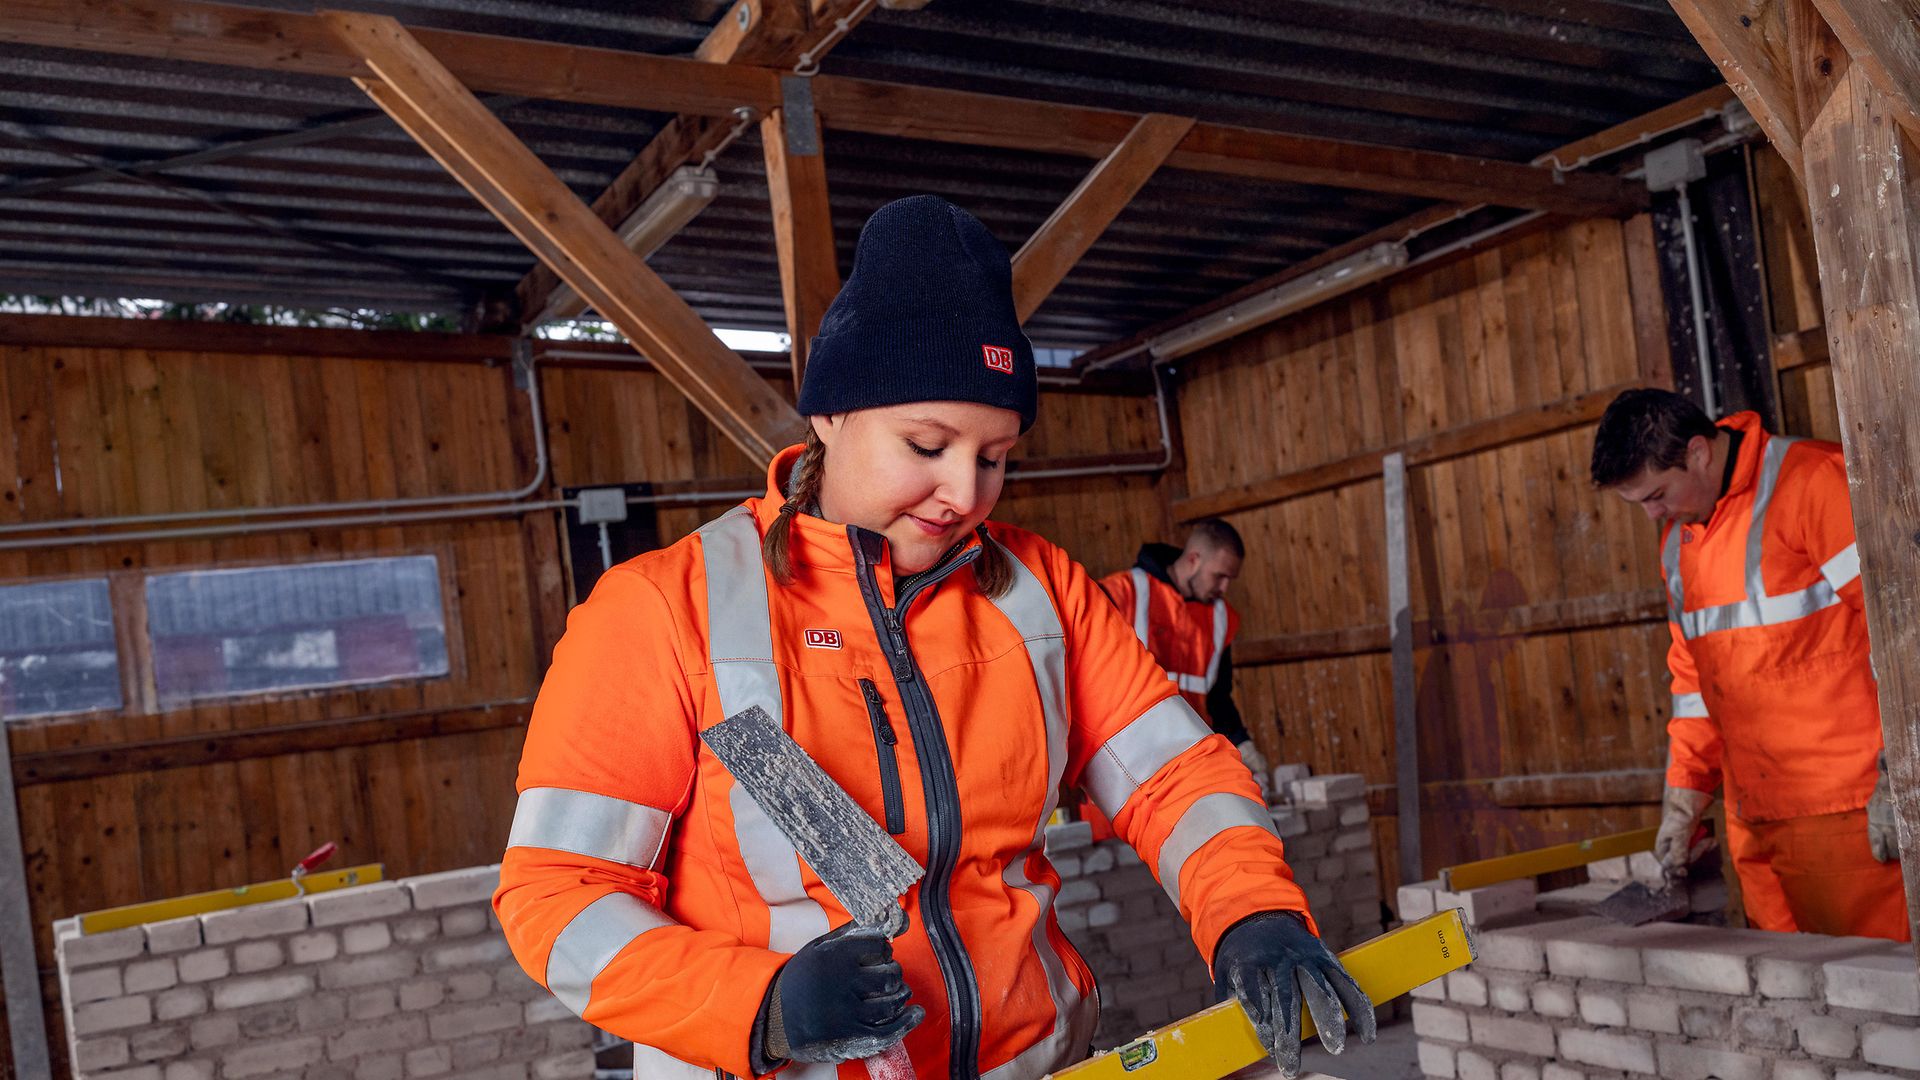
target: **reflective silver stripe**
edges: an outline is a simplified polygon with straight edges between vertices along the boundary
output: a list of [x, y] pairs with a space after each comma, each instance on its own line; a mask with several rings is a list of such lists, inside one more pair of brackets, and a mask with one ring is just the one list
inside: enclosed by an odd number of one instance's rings
[[1207, 842], [1230, 829], [1249, 826], [1257, 827], [1278, 838], [1268, 811], [1264, 806], [1241, 795], [1216, 792], [1196, 800], [1182, 816], [1162, 846], [1157, 865], [1158, 876], [1162, 887], [1178, 909], [1180, 901], [1180, 874], [1187, 861]]
[[1026, 861], [1044, 848], [1044, 825], [1057, 804], [1057, 792], [1067, 757], [1068, 720], [1065, 667], [1065, 636], [1061, 621], [1045, 586], [1019, 558], [1002, 549], [1013, 570], [1013, 586], [993, 603], [1023, 637], [1035, 677], [1046, 730], [1046, 789], [1042, 807], [1035, 818], [1032, 844], [1026, 852], [1012, 860], [1002, 874], [1008, 888], [1025, 890], [1038, 906], [1031, 940], [1057, 1014], [1053, 1031], [1012, 1060], [984, 1075], [995, 1080], [1030, 1080], [1077, 1059], [1092, 1037], [1092, 1007], [1078, 990], [1046, 931], [1055, 893], [1049, 885], [1028, 879]]
[[[1822, 566], [1823, 579], [1804, 589], [1780, 595], [1766, 594], [1763, 564], [1766, 517], [1788, 449], [1800, 439], [1784, 436], [1771, 436], [1763, 453], [1746, 541], [1745, 568], [1746, 596], [1737, 602], [1689, 611], [1684, 608], [1685, 596], [1679, 558], [1682, 526], [1670, 526], [1663, 549], [1663, 565], [1668, 579], [1670, 619], [1678, 624], [1685, 641], [1722, 631], [1777, 625], [1810, 616], [1838, 602], [1834, 575]], [[1848, 567], [1848, 552], [1843, 552], [1828, 563], [1839, 573]], [[1857, 577], [1857, 555], [1852, 557], [1852, 570]]]
[[600, 898], [582, 909], [554, 939], [546, 970], [546, 983], [550, 992], [576, 1014], [584, 1016], [590, 1002], [593, 980], [633, 941], [649, 931], [677, 924], [656, 908], [627, 893], [614, 892]]
[[1676, 718], [1689, 717], [1707, 717], [1709, 714], [1702, 694], [1698, 693], [1672, 696], [1671, 715]]
[[1180, 674], [1182, 675], [1174, 675], [1170, 674], [1181, 691], [1185, 692], [1203, 694], [1207, 693], [1211, 688], [1207, 680], [1200, 676]]
[[1135, 568], [1130, 571], [1134, 587], [1134, 627], [1136, 634], [1143, 646], [1149, 646], [1149, 619], [1150, 577], [1143, 569]]
[[651, 1080], [714, 1080], [715, 1072], [710, 1068], [702, 1068], [674, 1057], [654, 1047], [637, 1043], [633, 1045], [634, 1059], [633, 1075]]
[[1224, 600], [1215, 600], [1213, 607], [1213, 636], [1212, 649], [1205, 675], [1203, 692], [1211, 692], [1218, 678], [1222, 658], [1227, 646], [1228, 608]]
[[[777, 669], [772, 659], [771, 620], [759, 534], [751, 513], [742, 505], [700, 529], [703, 561], [707, 579], [709, 655], [723, 715], [731, 716], [751, 705], [760, 705], [778, 723], [785, 717]], [[790, 953], [829, 929], [826, 913], [804, 890], [797, 851], [746, 792], [735, 785], [729, 795], [738, 847], [751, 881], [770, 910], [769, 948]]]
[[1821, 570], [1822, 575], [1832, 589], [1837, 592], [1858, 578], [1860, 572], [1857, 543], [1849, 545], [1822, 565]]
[[669, 813], [649, 806], [594, 793], [561, 788], [531, 788], [520, 794], [507, 847], [534, 847], [572, 853], [651, 870], [657, 864], [671, 821]]
[[1164, 766], [1207, 736], [1210, 730], [1185, 700], [1176, 695], [1156, 703], [1095, 751], [1085, 767], [1082, 785], [1110, 820], [1115, 818], [1136, 789]]

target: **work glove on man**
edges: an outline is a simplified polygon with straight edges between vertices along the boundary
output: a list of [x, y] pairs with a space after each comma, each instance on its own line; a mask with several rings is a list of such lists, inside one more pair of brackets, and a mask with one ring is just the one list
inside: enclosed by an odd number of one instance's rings
[[1873, 857], [1881, 863], [1898, 861], [1900, 857], [1897, 829], [1891, 796], [1889, 776], [1883, 752], [1878, 759], [1878, 780], [1867, 804], [1868, 837]]
[[1662, 801], [1662, 816], [1655, 841], [1654, 854], [1669, 877], [1683, 876], [1688, 866], [1711, 847], [1710, 838], [1694, 843], [1694, 837], [1704, 815], [1715, 799], [1711, 794], [1688, 788], [1667, 786]]
[[1363, 1043], [1373, 1043], [1377, 1029], [1372, 1004], [1339, 962], [1294, 912], [1272, 911], [1251, 916], [1234, 925], [1218, 942], [1213, 965], [1216, 995], [1223, 999], [1230, 993], [1240, 1001], [1262, 1043], [1286, 1078], [1298, 1076], [1301, 1064], [1301, 1005], [1303, 997], [1323, 1046], [1336, 1055], [1344, 1049], [1348, 1018]]
[[807, 943], [783, 965], [763, 1004], [762, 1056], [768, 1064], [782, 1059], [804, 1062], [839, 1062], [870, 1057], [889, 1047], [924, 1020], [925, 1009], [909, 1003], [910, 992], [884, 930], [848, 923]]

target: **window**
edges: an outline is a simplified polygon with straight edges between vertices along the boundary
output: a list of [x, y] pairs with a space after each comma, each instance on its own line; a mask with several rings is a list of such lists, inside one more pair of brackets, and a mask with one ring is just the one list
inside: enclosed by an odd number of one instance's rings
[[157, 694], [163, 708], [194, 701], [260, 693], [443, 676], [449, 672], [445, 619], [436, 557], [409, 556], [339, 562], [153, 575], [145, 582], [148, 624]]
[[11, 719], [120, 708], [122, 694], [108, 582], [103, 578], [26, 584], [0, 587], [0, 716]]

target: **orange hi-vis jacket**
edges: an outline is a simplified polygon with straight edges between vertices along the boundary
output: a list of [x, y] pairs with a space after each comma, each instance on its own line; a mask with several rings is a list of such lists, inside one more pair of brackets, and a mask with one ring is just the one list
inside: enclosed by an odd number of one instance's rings
[[[1010, 554], [1016, 582], [1006, 596], [987, 598], [973, 581], [979, 538], [899, 592], [882, 537], [799, 514], [791, 535], [796, 581], [783, 587], [763, 570], [760, 538], [775, 519], [797, 446], [775, 459], [766, 498], [751, 499], [675, 545], [616, 566], [572, 614], [535, 707], [519, 774], [520, 797], [495, 903], [509, 943], [526, 971], [590, 1023], [637, 1042], [637, 1074], [655, 1080], [747, 1074], [756, 1011], [787, 955], [849, 918], [811, 869], [699, 740], [699, 731], [753, 704], [765, 708], [927, 871], [903, 901], [911, 927], [893, 943], [914, 1000], [929, 1015], [904, 1041], [919, 1076], [1027, 1080], [1079, 1059], [1095, 1027], [1093, 978], [1050, 914], [1060, 880], [1044, 855], [1044, 827], [1063, 779], [1091, 792], [1175, 901], [1204, 957], [1233, 923], [1259, 910], [1306, 910], [1263, 802], [1233, 747], [1207, 732], [1081, 566], [1035, 535], [993, 522], [985, 531]], [[788, 1066], [783, 1075], [804, 1080], [864, 1075], [861, 1064]]]
[[1238, 614], [1222, 599], [1209, 604], [1188, 601], [1173, 586], [1138, 566], [1102, 577], [1099, 584], [1123, 615], [1129, 615], [1134, 633], [1201, 716], [1210, 720], [1206, 699], [1218, 679], [1222, 658], [1240, 628]]
[[1667, 525], [1662, 540], [1672, 640], [1669, 656], [1673, 698], [1667, 783], [1710, 793], [1725, 779], [1728, 809], [1737, 818], [1756, 823], [1854, 810], [1866, 805], [1875, 783], [1882, 737], [1842, 450], [1835, 443], [1769, 435], [1751, 411], [1721, 420], [1721, 426], [1743, 433], [1729, 486], [1704, 526]]

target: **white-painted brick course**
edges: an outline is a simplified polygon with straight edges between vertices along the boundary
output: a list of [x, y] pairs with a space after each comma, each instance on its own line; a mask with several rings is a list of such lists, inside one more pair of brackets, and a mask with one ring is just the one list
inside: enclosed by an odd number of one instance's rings
[[123, 1035], [108, 1035], [99, 1037], [80, 1039], [74, 1042], [72, 1049], [73, 1064], [76, 1069], [83, 1072], [94, 1072], [127, 1064], [132, 1059], [128, 1038]]
[[1644, 1036], [1573, 1029], [1567, 1029], [1559, 1033], [1559, 1056], [1569, 1061], [1622, 1072], [1652, 1074], [1656, 1072], [1654, 1049], [1651, 1040]]
[[1742, 996], [1753, 992], [1752, 959], [1770, 950], [1769, 934], [1761, 931], [1737, 931], [1719, 927], [1670, 924], [1642, 929], [1659, 932], [1656, 941], [1643, 950], [1644, 975], [1647, 985]]
[[129, 996], [86, 1003], [73, 1007], [71, 1025], [75, 1036], [86, 1036], [144, 1026], [152, 1021], [152, 1000], [144, 996]]
[[316, 894], [309, 898], [313, 926], [317, 928], [338, 926], [399, 915], [412, 909], [412, 895], [402, 881], [384, 881]]
[[384, 923], [375, 922], [348, 926], [341, 931], [341, 939], [344, 951], [352, 956], [385, 950], [393, 944], [390, 928]]
[[65, 998], [70, 1005], [119, 997], [126, 993], [123, 983], [121, 969], [117, 967], [100, 967], [75, 972], [67, 983]]
[[313, 991], [315, 983], [311, 973], [299, 971], [234, 978], [216, 985], [212, 991], [212, 1003], [216, 1009], [225, 1011], [293, 999]]
[[232, 973], [231, 959], [226, 949], [212, 948], [184, 954], [176, 959], [177, 970], [182, 981], [190, 983], [201, 983], [224, 978]]
[[243, 940], [291, 933], [308, 928], [308, 904], [302, 899], [296, 898], [213, 912], [201, 916], [203, 940], [208, 945], [224, 945]]
[[1828, 937], [1821, 934], [1772, 934], [1773, 942], [1766, 953], [1755, 958], [1755, 981], [1758, 992], [1766, 997], [1785, 999], [1812, 999], [1820, 996], [1817, 980], [1821, 967], [1829, 961], [1883, 949], [1885, 942], [1880, 939], [1853, 937]]
[[248, 1044], [228, 1051], [221, 1060], [221, 1076], [234, 1080], [296, 1070], [320, 1060], [323, 1052], [323, 1042], [318, 1036], [305, 1036], [286, 1040]]
[[1624, 995], [1617, 991], [1605, 989], [1590, 984], [1581, 988], [1577, 994], [1578, 1010], [1581, 1021], [1596, 1027], [1626, 1027], [1628, 1020]]
[[495, 865], [422, 876], [406, 879], [404, 883], [411, 893], [414, 908], [422, 911], [472, 903], [488, 902], [499, 883], [499, 867]]
[[1468, 1042], [1469, 1032], [1467, 1014], [1460, 1010], [1423, 1002], [1414, 1002], [1411, 1007], [1414, 1029], [1417, 1035], [1424, 1039], [1439, 1039], [1457, 1042]]
[[461, 937], [484, 933], [488, 928], [489, 923], [488, 919], [489, 909], [480, 905], [449, 910], [440, 915], [441, 932], [448, 937]]
[[327, 1039], [327, 1055], [330, 1060], [338, 1061], [366, 1054], [389, 1054], [417, 1048], [428, 1039], [428, 1023], [422, 1016], [415, 1014], [402, 1014], [376, 1023], [356, 1023]]
[[1501, 1016], [1485, 1013], [1472, 1013], [1469, 1018], [1472, 1042], [1476, 1045], [1544, 1057], [1553, 1055], [1555, 1048], [1554, 1028], [1549, 1024], [1537, 1019]]
[[146, 951], [153, 955], [162, 955], [198, 948], [202, 943], [201, 921], [196, 915], [146, 925], [144, 929], [146, 938]]
[[1436, 911], [1460, 907], [1467, 924], [1477, 927], [1532, 913], [1538, 890], [1533, 879], [1525, 879], [1499, 883], [1476, 889], [1461, 891], [1435, 890], [1434, 897]]
[[1626, 994], [1627, 1025], [1638, 1030], [1676, 1035], [1681, 1033], [1680, 1008], [1670, 993], [1651, 991], [1636, 991]]
[[1764, 1080], [1768, 1071], [1768, 1059], [1722, 1049], [1667, 1040], [1662, 1040], [1657, 1047], [1659, 1074], [1664, 1080]]
[[1455, 1049], [1435, 1043], [1423, 1041], [1417, 1045], [1418, 1065], [1425, 1076], [1451, 1080], [1456, 1076], [1455, 1063]]
[[1800, 1046], [1810, 1054], [1833, 1059], [1851, 1059], [1857, 1054], [1859, 1047], [1858, 1028], [1854, 1022], [1840, 1017], [1816, 1015], [1802, 1016], [1797, 1022], [1797, 1036]]
[[1459, 970], [1448, 974], [1445, 979], [1448, 1000], [1463, 1005], [1485, 1007], [1488, 1003], [1487, 982], [1482, 976], [1469, 970]]
[[1869, 1064], [1912, 1070], [1920, 1070], [1920, 1030], [1909, 1026], [1895, 1026], [1879, 1022], [1870, 1022], [1862, 1025], [1860, 1031], [1861, 1056]]
[[307, 964], [320, 963], [335, 958], [341, 950], [338, 935], [328, 931], [314, 931], [295, 935], [287, 939], [287, 948], [290, 961], [295, 964]]
[[1548, 971], [1558, 978], [1589, 978], [1622, 983], [1641, 983], [1642, 977], [1639, 928], [1627, 928], [1609, 924], [1597, 923], [1565, 937], [1557, 937], [1545, 943]]
[[108, 932], [77, 936], [63, 942], [60, 947], [65, 966], [74, 969], [127, 960], [142, 955], [146, 946], [146, 935], [142, 927], [129, 927]]
[[160, 993], [154, 997], [155, 1020], [166, 1022], [184, 1019], [199, 1015], [207, 1011], [209, 1000], [207, 992], [202, 986], [179, 986]]
[[1893, 945], [1881, 951], [1828, 962], [1823, 967], [1826, 1001], [1830, 1006], [1892, 1013], [1901, 1016], [1920, 1016], [1920, 974], [1916, 969], [1910, 947]]
[[283, 966], [286, 961], [286, 952], [280, 940], [267, 939], [243, 942], [234, 947], [232, 960], [235, 973], [250, 974], [269, 970]]
[[1565, 982], [1541, 981], [1533, 984], [1530, 990], [1530, 999], [1532, 1011], [1546, 1017], [1563, 1019], [1572, 1017], [1576, 1010], [1576, 998], [1574, 984]]

